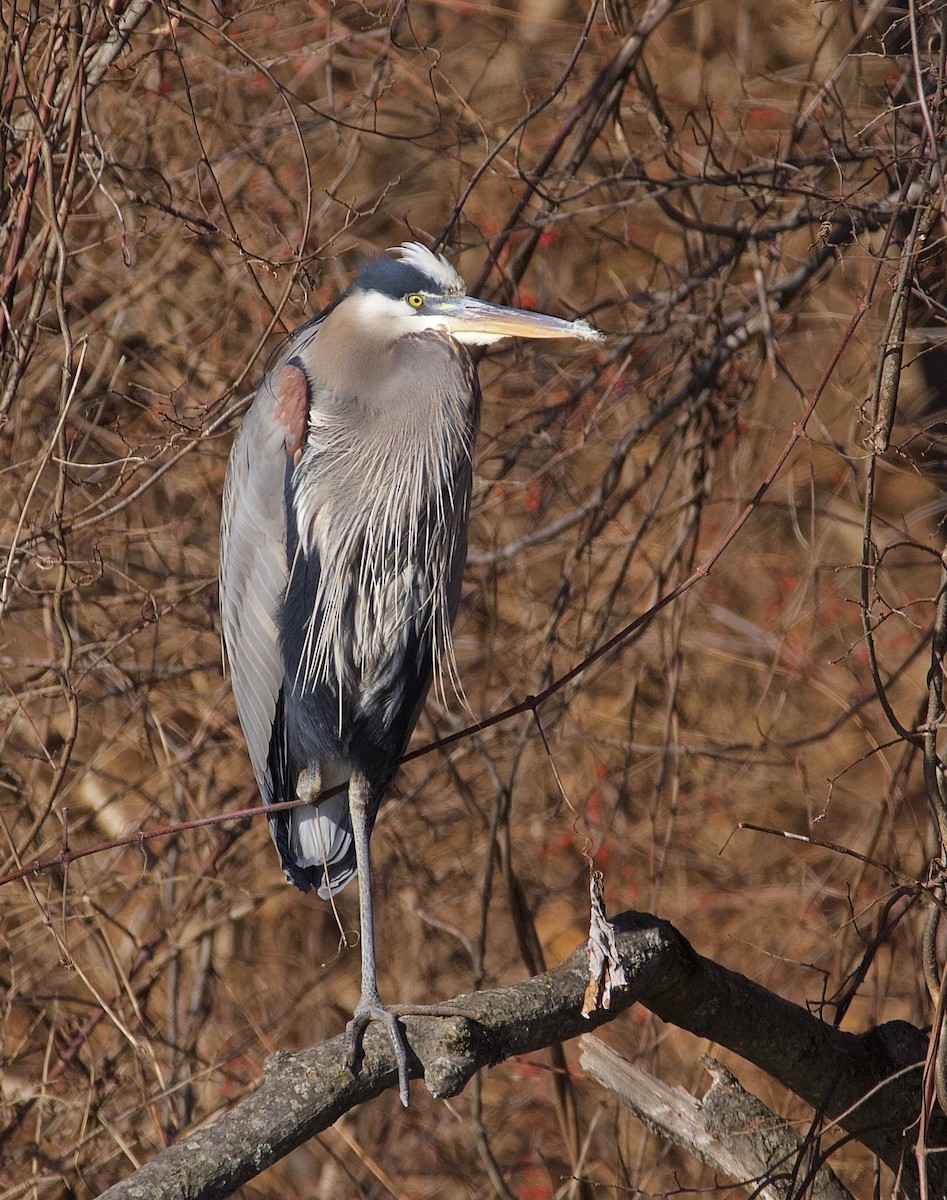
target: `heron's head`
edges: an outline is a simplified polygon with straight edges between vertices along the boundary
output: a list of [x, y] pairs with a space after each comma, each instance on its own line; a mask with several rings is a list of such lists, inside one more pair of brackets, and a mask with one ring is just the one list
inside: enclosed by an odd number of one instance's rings
[[341, 301], [347, 309], [346, 316], [374, 334], [387, 335], [393, 339], [430, 329], [446, 332], [457, 341], [470, 345], [485, 345], [507, 337], [546, 338], [576, 338], [588, 341], [600, 341], [603, 335], [582, 321], [568, 321], [538, 313], [490, 304], [466, 295], [464, 281], [442, 255], [437, 255], [419, 243], [408, 242], [390, 252], [396, 257], [381, 257], [368, 265], [347, 291]]

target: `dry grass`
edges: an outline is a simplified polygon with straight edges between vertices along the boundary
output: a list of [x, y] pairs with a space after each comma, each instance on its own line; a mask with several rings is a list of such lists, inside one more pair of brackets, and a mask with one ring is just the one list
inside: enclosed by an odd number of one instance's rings
[[[913, 114], [888, 103], [910, 62], [882, 55], [877, 35], [850, 46], [867, 9], [844, 5], [670, 4], [616, 92], [595, 83], [644, 10], [616, 3], [590, 17], [570, 4], [303, 4], [148, 6], [112, 65], [91, 80], [111, 8], [14, 2], [4, 14], [4, 212], [29, 218], [20, 252], [5, 260], [17, 229], [0, 226], [5, 288], [2, 566], [0, 796], [5, 869], [76, 847], [257, 802], [219, 653], [215, 561], [220, 497], [228, 443], [280, 329], [294, 328], [349, 280], [361, 249], [443, 234], [468, 282], [556, 314], [587, 314], [612, 336], [602, 350], [518, 346], [492, 351], [480, 368], [485, 395], [466, 595], [455, 636], [470, 712], [429, 704], [415, 746], [542, 691], [685, 578], [713, 550], [777, 458], [859, 305], [881, 252], [893, 194], [921, 136]], [[897, 261], [895, 238], [872, 299], [797, 448], [711, 575], [548, 700], [537, 717], [521, 716], [406, 764], [374, 834], [384, 997], [426, 1001], [523, 975], [570, 952], [586, 931], [587, 853], [605, 872], [610, 907], [651, 909], [672, 920], [703, 952], [856, 1030], [885, 1019], [930, 1020], [916, 955], [922, 908], [908, 895], [887, 909], [892, 877], [840, 853], [736, 829], [742, 821], [813, 835], [922, 878], [936, 847], [917, 751], [895, 735], [876, 696], [866, 654], [860, 598], [868, 399]], [[337, 1034], [357, 998], [358, 964], [327, 906], [284, 885], [262, 820], [104, 852], [3, 888], [1, 1196], [91, 1196], [255, 1086], [266, 1054]], [[512, 1193], [523, 1200], [570, 1194], [575, 1171], [601, 1196], [715, 1188], [709, 1172], [648, 1136], [581, 1077], [566, 1046], [578, 1116], [561, 1121], [548, 1058], [501, 1067], [448, 1106], [416, 1089], [406, 1114], [392, 1093], [292, 1155], [242, 1192], [247, 1197], [490, 1197], [494, 1190], [477, 1144], [488, 1145]], [[923, 722], [939, 566], [941, 494], [926, 476], [915, 425], [902, 416], [879, 467], [873, 536], [885, 553], [870, 588], [881, 676], [901, 722]], [[701, 1091], [700, 1044], [644, 1014], [609, 1028], [613, 1043], [670, 1082]], [[741, 1079], [805, 1130], [812, 1114], [736, 1060]], [[837, 1167], [860, 1196], [871, 1194], [872, 1162], [849, 1147]], [[905, 368], [902, 409], [925, 390], [916, 345]], [[354, 890], [338, 904], [345, 931], [357, 922]], [[870, 947], [874, 957], [853, 995], [846, 984]], [[848, 218], [855, 233], [815, 261]]]

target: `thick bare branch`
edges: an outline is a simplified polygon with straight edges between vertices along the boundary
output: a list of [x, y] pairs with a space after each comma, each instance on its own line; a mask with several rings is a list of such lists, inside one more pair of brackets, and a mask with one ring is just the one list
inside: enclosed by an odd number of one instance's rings
[[[673, 926], [650, 915], [628, 912], [615, 919], [617, 946], [632, 983], [628, 990], [613, 995], [613, 1009], [580, 1015], [588, 977], [588, 947], [583, 946], [558, 968], [522, 983], [458, 998], [475, 1019], [408, 1018], [405, 1022], [413, 1055], [412, 1075], [423, 1076], [432, 1095], [446, 1098], [459, 1092], [477, 1070], [576, 1036], [610, 1021], [638, 1000], [663, 1019], [744, 1055], [867, 1145], [895, 1170], [903, 1170], [908, 1194], [918, 1195], [914, 1162], [904, 1162], [904, 1130], [912, 1127], [920, 1107], [920, 1076], [927, 1040], [921, 1031], [903, 1022], [891, 1022], [859, 1036], [841, 1031], [750, 980], [699, 955]], [[223, 1197], [353, 1108], [396, 1084], [398, 1071], [385, 1031], [369, 1029], [357, 1077], [344, 1071], [341, 1037], [296, 1055], [281, 1053], [268, 1059], [265, 1082], [254, 1094], [211, 1125], [191, 1134], [105, 1194], [101, 1200], [206, 1200]], [[930, 1183], [940, 1189], [947, 1178], [947, 1170], [934, 1159], [927, 1163]], [[933, 1121], [930, 1144], [947, 1144], [947, 1124]]]

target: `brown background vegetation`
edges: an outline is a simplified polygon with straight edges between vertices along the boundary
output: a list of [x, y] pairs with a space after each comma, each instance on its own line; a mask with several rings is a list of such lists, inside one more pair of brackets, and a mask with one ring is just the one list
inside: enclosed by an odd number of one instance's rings
[[[588, 858], [604, 872], [610, 909], [637, 907], [671, 919], [699, 950], [854, 1031], [898, 1017], [924, 1026], [931, 1011], [916, 952], [925, 910], [918, 887], [937, 851], [918, 747], [896, 734], [878, 698], [863, 628], [863, 579], [886, 699], [906, 728], [924, 725], [944, 507], [926, 424], [932, 385], [923, 356], [939, 336], [939, 305], [914, 306], [892, 448], [870, 452], [872, 382], [907, 228], [906, 183], [923, 176], [926, 127], [913, 89], [918, 65], [939, 99], [938, 45], [919, 16], [917, 47], [884, 7], [859, 3], [483, 3], [35, 4], [12, 0], [3, 14], [2, 361], [0, 507], [0, 834], [6, 871], [60, 851], [258, 803], [220, 657], [215, 560], [222, 480], [231, 436], [272, 347], [346, 285], [366, 249], [438, 238], [480, 294], [594, 322], [610, 335], [601, 348], [521, 344], [491, 349], [480, 367], [485, 397], [464, 605], [454, 635], [467, 704], [429, 702], [416, 748], [546, 689], [704, 563], [774, 465], [840, 344], [846, 344], [802, 438], [713, 572], [539, 707], [407, 763], [373, 835], [383, 996], [422, 1002], [522, 977], [563, 958], [587, 933]], [[358, 999], [358, 960], [329, 906], [285, 886], [261, 819], [108, 850], [3, 887], [1, 1196], [92, 1196], [256, 1086], [268, 1053], [336, 1035]], [[491, 1196], [499, 1186], [523, 1200], [580, 1193], [649, 1195], [716, 1186], [710, 1172], [649, 1135], [581, 1074], [569, 1046], [565, 1078], [545, 1055], [500, 1067], [446, 1105], [416, 1087], [406, 1114], [393, 1093], [358, 1111], [242, 1190], [245, 1197]], [[638, 1010], [607, 1029], [610, 1042], [668, 1082], [702, 1092], [701, 1044]], [[728, 1065], [803, 1133], [813, 1114], [734, 1058]], [[874, 1164], [853, 1146], [832, 1161], [858, 1196], [872, 1195]], [[737, 828], [746, 821], [849, 847], [886, 865], [887, 872], [838, 851]], [[873, 561], [862, 563], [866, 488], [874, 470]], [[353, 933], [357, 896], [351, 888], [337, 902], [342, 930]], [[110, 61], [108, 35], [123, 11], [128, 35]]]

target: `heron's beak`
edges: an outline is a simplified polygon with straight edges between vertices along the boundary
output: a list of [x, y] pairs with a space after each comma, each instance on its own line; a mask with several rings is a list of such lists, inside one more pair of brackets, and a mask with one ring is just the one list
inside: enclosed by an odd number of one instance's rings
[[474, 344], [486, 344], [507, 337], [546, 338], [575, 338], [587, 341], [602, 341], [604, 335], [583, 321], [568, 321], [543, 314], [491, 304], [468, 296], [440, 297], [427, 303], [424, 312], [459, 341]]

